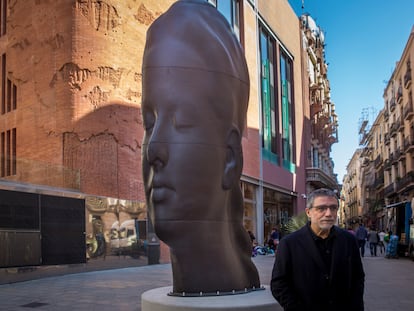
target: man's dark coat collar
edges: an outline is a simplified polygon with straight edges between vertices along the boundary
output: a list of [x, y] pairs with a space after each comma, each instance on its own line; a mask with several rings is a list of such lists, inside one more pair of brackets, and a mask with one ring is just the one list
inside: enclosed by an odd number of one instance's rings
[[[326, 274], [330, 276], [332, 272], [335, 267], [334, 266], [336, 261], [335, 257], [338, 253], [337, 249], [340, 247], [338, 241], [333, 244], [332, 255], [332, 260], [331, 271], [327, 271], [327, 268], [316, 245], [315, 241], [310, 231], [309, 222], [307, 225], [301, 228], [298, 232], [302, 238], [297, 242], [300, 243], [302, 247], [307, 253], [308, 256], [315, 262], [320, 269], [322, 271]], [[331, 230], [332, 230], [330, 234], [333, 234], [335, 239], [338, 235], [338, 228], [334, 226]]]

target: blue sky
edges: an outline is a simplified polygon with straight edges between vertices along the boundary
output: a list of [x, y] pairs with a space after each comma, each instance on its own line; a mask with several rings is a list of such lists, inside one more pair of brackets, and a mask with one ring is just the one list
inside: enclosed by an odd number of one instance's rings
[[298, 16], [304, 13], [309, 13], [325, 33], [326, 53], [326, 61], [329, 65], [328, 70], [328, 77], [331, 88], [331, 99], [335, 104], [339, 122], [339, 142], [333, 145], [331, 155], [335, 165], [334, 171], [338, 174], [338, 181], [342, 184], [342, 179], [346, 171], [346, 167], [354, 152], [359, 146], [358, 128], [363, 114], [372, 122], [384, 105], [383, 94], [387, 82], [390, 78], [397, 62], [401, 57], [414, 23], [414, 0], [304, 0], [304, 10], [302, 10], [302, 0], [289, 0], [290, 4]]

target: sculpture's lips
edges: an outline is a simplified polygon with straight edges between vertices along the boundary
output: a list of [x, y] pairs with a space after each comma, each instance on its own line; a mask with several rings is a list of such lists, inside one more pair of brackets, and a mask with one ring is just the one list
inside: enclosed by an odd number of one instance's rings
[[155, 203], [164, 201], [168, 199], [173, 193], [173, 188], [172, 190], [169, 186], [157, 183], [158, 184], [153, 184], [151, 188], [150, 197], [151, 201]]

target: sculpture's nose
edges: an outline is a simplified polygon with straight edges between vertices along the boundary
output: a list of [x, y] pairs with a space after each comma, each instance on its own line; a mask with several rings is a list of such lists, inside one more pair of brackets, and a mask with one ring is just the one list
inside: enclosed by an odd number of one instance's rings
[[167, 164], [168, 160], [168, 143], [166, 139], [165, 140], [165, 135], [162, 135], [162, 129], [158, 126], [156, 126], [153, 131], [151, 136], [148, 142], [147, 151], [146, 155], [149, 165], [155, 168], [155, 170], [159, 169]]

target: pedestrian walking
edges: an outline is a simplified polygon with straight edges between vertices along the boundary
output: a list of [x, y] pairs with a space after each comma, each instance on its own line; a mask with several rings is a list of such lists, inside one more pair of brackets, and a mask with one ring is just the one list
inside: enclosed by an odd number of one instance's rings
[[390, 237], [392, 234], [391, 230], [387, 230], [386, 235], [385, 233], [384, 240], [385, 252], [387, 255], [388, 246], [390, 239]]
[[391, 232], [393, 231], [389, 231], [389, 241], [387, 245], [386, 254], [386, 258], [398, 258], [398, 254], [397, 250], [399, 237], [396, 235]]
[[310, 220], [305, 226], [281, 239], [277, 251], [272, 273], [271, 286], [272, 294], [285, 311], [326, 311], [330, 310], [343, 311], [361, 311], [365, 309], [363, 299], [365, 275], [355, 237], [348, 231], [335, 226], [337, 220], [338, 200], [334, 191], [327, 189], [316, 189], [307, 198], [306, 213]]
[[356, 232], [356, 239], [357, 237], [361, 257], [364, 257], [365, 251], [365, 244], [367, 239], [368, 233], [366, 229], [362, 223], [361, 222]]
[[370, 250], [371, 256], [377, 256], [377, 248], [379, 241], [379, 236], [377, 231], [373, 228], [369, 231], [368, 235], [368, 239]]
[[383, 253], [384, 255], [386, 247], [385, 249], [384, 239], [386, 235], [387, 234], [383, 231], [385, 230], [381, 230], [378, 234], [379, 238], [379, 242], [378, 244], [380, 251], [380, 252], [382, 255]]

